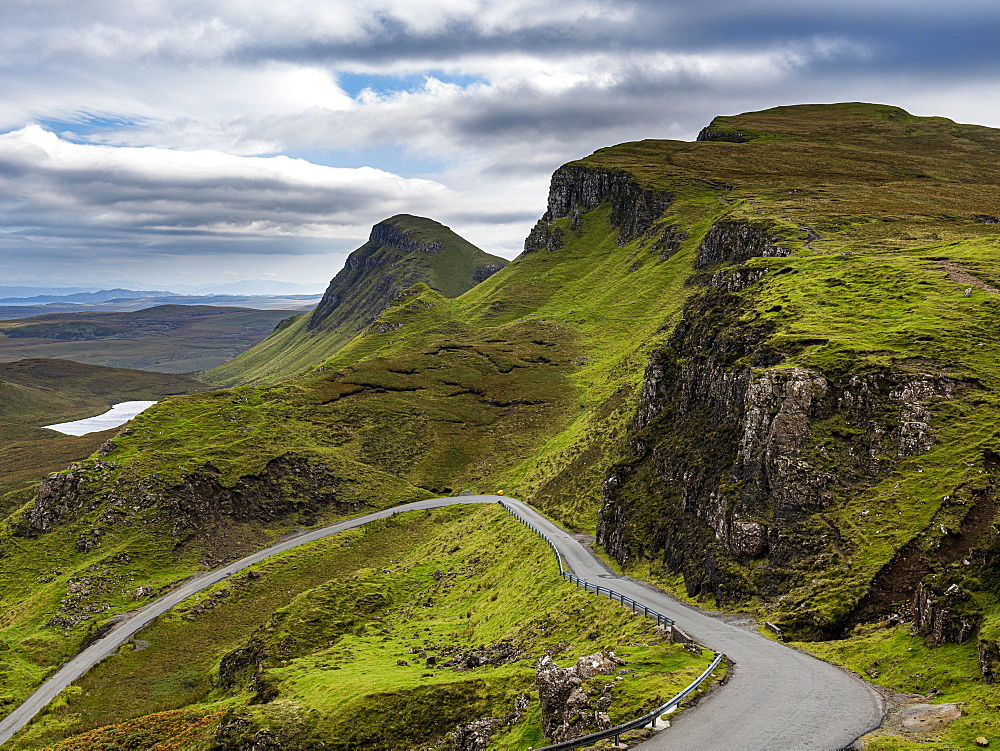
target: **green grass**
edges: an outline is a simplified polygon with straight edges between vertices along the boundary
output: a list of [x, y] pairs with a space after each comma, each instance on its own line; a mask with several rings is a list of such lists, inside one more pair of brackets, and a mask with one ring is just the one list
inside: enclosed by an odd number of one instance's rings
[[[173, 489], [207, 473], [229, 490], [255, 480], [279, 459], [296, 456], [328, 470], [345, 502], [388, 504], [470, 488], [519, 495], [575, 531], [593, 531], [609, 471], [626, 463], [635, 470], [627, 494], [634, 571], [760, 613], [800, 637], [839, 636], [897, 603], [865, 604], [873, 583], [889, 576], [901, 550], [917, 550], [927, 574], [971, 579], [973, 596], [982, 599], [997, 583], [989, 559], [995, 543], [990, 508], [996, 484], [985, 457], [998, 446], [998, 296], [947, 278], [941, 260], [960, 266], [990, 285], [1000, 283], [1000, 225], [976, 218], [1000, 215], [1000, 131], [910, 115], [896, 108], [850, 103], [768, 110], [717, 120], [714, 129], [748, 134], [749, 143], [643, 141], [602, 149], [574, 166], [628, 174], [638, 185], [673, 194], [673, 202], [648, 236], [620, 246], [610, 201], [582, 215], [580, 226], [559, 218], [563, 247], [524, 254], [499, 273], [453, 300], [418, 282], [350, 342], [335, 332], [308, 338], [305, 317], [289, 323], [244, 362], [261, 375], [257, 385], [172, 400], [140, 416], [135, 433], [116, 439], [108, 481], [120, 498], [152, 477]], [[693, 331], [736, 352], [721, 370], [759, 380], [766, 371], [796, 366], [819, 371], [835, 391], [875, 389], [869, 408], [824, 407], [809, 415], [810, 438], [799, 459], [816, 473], [828, 473], [822, 503], [789, 510], [775, 505], [776, 492], [744, 514], [779, 529], [791, 552], [742, 562], [727, 553], [707, 520], [683, 509], [680, 488], [715, 472], [712, 488], [738, 498], [741, 480], [728, 474], [741, 437], [737, 418], [724, 424], [688, 414], [641, 435], [647, 452], [638, 457], [631, 428], [645, 366], [654, 352], [673, 379], [687, 358], [700, 363], [709, 351], [669, 351], [682, 333]], [[768, 225], [791, 256], [749, 260], [745, 269], [768, 270], [760, 282], [723, 300], [704, 286], [719, 269], [694, 270], [699, 242], [719, 219]], [[178, 544], [173, 572], [204, 556], [231, 556], [291, 527], [345, 512], [288, 488], [289, 510], [271, 515], [262, 530], [247, 522], [229, 525], [208, 509], [214, 535], [184, 536], [153, 525], [141, 529]], [[920, 374], [951, 393], [928, 401], [932, 447], [902, 459], [869, 436], [889, 434], [902, 415], [887, 392]], [[63, 520], [62, 545], [96, 524], [115, 498], [95, 490], [87, 496], [94, 509]], [[650, 239], [668, 225], [688, 233], [678, 252], [662, 261]], [[24, 543], [29, 571], [56, 537]], [[663, 540], [674, 522], [685, 524], [671, 562]], [[871, 647], [892, 656], [901, 644], [889, 638]], [[705, 581], [709, 568], [726, 584], [713, 591]], [[661, 476], [666, 465], [677, 467], [675, 482]], [[896, 597], [890, 586], [874, 599]], [[37, 624], [17, 638], [35, 638]]]
[[[494, 505], [412, 512], [291, 551], [187, 601], [138, 635], [145, 648], [127, 646], [95, 668], [52, 709], [17, 738], [12, 748], [37, 748], [73, 734], [187, 706], [203, 714], [226, 710], [272, 728], [287, 724], [292, 749], [297, 735], [351, 747], [409, 748], [428, 743], [462, 723], [487, 715], [502, 718], [523, 693], [534, 698], [524, 718], [498, 733], [491, 748], [521, 749], [527, 740], [540, 741], [533, 663], [546, 650], [567, 666], [579, 656], [607, 648], [626, 658], [631, 671], [616, 680], [610, 716], [618, 723], [667, 700], [702, 670], [709, 660], [662, 641], [649, 623], [608, 600], [581, 592], [560, 578], [547, 545]], [[518, 650], [507, 664], [460, 671], [427, 665], [414, 651], [437, 655], [439, 665], [448, 658], [508, 640]], [[238, 648], [254, 648], [264, 668], [232, 673], [220, 682], [220, 660]], [[246, 703], [264, 687], [271, 698], [263, 704]]]

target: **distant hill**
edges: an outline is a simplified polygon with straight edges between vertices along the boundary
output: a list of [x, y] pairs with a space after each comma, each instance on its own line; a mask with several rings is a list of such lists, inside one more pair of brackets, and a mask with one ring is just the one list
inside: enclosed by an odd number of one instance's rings
[[380, 313], [397, 302], [404, 291], [418, 284], [423, 284], [447, 298], [458, 297], [508, 264], [506, 259], [486, 253], [445, 226], [431, 219], [403, 214], [381, 221], [373, 227], [368, 242], [350, 254], [344, 267], [331, 282], [318, 306], [309, 314], [287, 322], [262, 343], [234, 360], [203, 374], [204, 379], [221, 385], [272, 382], [291, 376], [331, 355], [373, 322]]
[[140, 291], [119, 288], [92, 292], [78, 292], [67, 294], [40, 294], [27, 297], [6, 297], [0, 298], [0, 304], [40, 304], [52, 302], [102, 302], [120, 299], [131, 299], [153, 297], [169, 296], [174, 293], [167, 291]]
[[0, 285], [0, 297], [10, 298], [11, 297], [25, 297], [43, 295], [66, 295], [81, 292], [95, 291], [90, 287], [65, 287], [45, 286], [23, 285]]
[[211, 285], [202, 287], [177, 289], [195, 295], [215, 295], [219, 294], [240, 295], [275, 295], [279, 296], [294, 295], [311, 295], [322, 293], [324, 286], [320, 284], [302, 284], [265, 280], [244, 280], [230, 283]]
[[280, 321], [295, 313], [289, 310], [255, 310], [243, 308], [171, 304], [161, 305], [130, 312], [55, 313], [0, 322], [0, 362], [32, 357], [62, 358], [97, 365], [134, 368], [173, 373], [193, 372], [220, 364], [264, 339]]
[[235, 307], [258, 310], [292, 310], [299, 312], [311, 309], [321, 300], [321, 295], [300, 295], [280, 297], [270, 296], [235, 295], [178, 296], [171, 295], [160, 297], [122, 298], [101, 302], [80, 303], [60, 302], [0, 305], [0, 321], [12, 320], [59, 313], [67, 314], [115, 312], [131, 312], [165, 305]]

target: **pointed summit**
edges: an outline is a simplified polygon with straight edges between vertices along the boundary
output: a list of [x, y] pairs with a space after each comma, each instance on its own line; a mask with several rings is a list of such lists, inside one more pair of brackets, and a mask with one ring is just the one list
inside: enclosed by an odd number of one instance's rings
[[322, 300], [309, 318], [308, 329], [356, 333], [366, 327], [406, 289], [421, 282], [449, 298], [457, 297], [506, 266], [507, 260], [486, 253], [440, 223], [427, 218], [401, 214], [374, 224], [368, 242], [350, 254], [344, 267], [332, 280]]
[[404, 291], [420, 282], [448, 298], [458, 297], [508, 264], [507, 260], [484, 252], [442, 224], [428, 218], [399, 214], [373, 226], [368, 242], [350, 254], [344, 267], [332, 280], [319, 305], [310, 313], [283, 321], [267, 339], [232, 360], [203, 373], [204, 380], [218, 385], [234, 385], [240, 383], [272, 383], [291, 377], [331, 356], [367, 327], [385, 310], [393, 305]]

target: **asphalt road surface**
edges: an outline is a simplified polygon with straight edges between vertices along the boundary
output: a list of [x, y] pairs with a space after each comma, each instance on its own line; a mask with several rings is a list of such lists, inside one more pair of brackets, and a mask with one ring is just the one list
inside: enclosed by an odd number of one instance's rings
[[550, 538], [563, 556], [564, 566], [581, 579], [614, 589], [673, 619], [677, 625], [703, 646], [726, 655], [734, 664], [728, 683], [705, 700], [679, 715], [670, 727], [635, 748], [680, 751], [839, 751], [881, 723], [885, 710], [881, 696], [861, 680], [841, 669], [770, 640], [748, 626], [746, 619], [720, 614], [712, 614], [687, 605], [641, 581], [612, 573], [589, 549], [532, 508], [518, 501], [506, 500], [507, 505]]
[[811, 749], [838, 751], [880, 723], [885, 711], [880, 696], [862, 681], [840, 669], [783, 646], [746, 627], [738, 618], [708, 613], [686, 605], [643, 582], [614, 574], [585, 546], [536, 511], [517, 500], [495, 496], [466, 496], [428, 500], [407, 504], [320, 528], [271, 546], [228, 565], [192, 579], [131, 615], [63, 666], [19, 707], [0, 722], [0, 745], [6, 742], [62, 691], [95, 664], [119, 648], [147, 624], [188, 597], [244, 569], [283, 551], [402, 512], [465, 503], [504, 501], [526, 520], [547, 534], [560, 551], [566, 567], [581, 578], [607, 586], [648, 605], [675, 620], [679, 626], [707, 648], [725, 653], [735, 665], [727, 685], [678, 717], [672, 727], [657, 734], [638, 748], [702, 751], [797, 751]]

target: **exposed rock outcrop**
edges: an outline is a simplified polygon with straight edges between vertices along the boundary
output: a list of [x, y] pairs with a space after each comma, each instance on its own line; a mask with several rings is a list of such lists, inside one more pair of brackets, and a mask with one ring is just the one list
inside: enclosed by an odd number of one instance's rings
[[[930, 419], [933, 405], [950, 397], [959, 384], [942, 375], [889, 369], [828, 375], [815, 369], [780, 366], [787, 354], [811, 341], [779, 350], [769, 343], [772, 323], [744, 320], [742, 295], [766, 274], [766, 269], [735, 269], [717, 271], [706, 290], [692, 298], [665, 348], [651, 356], [644, 375], [638, 406], [630, 429], [628, 456], [605, 479], [597, 539], [622, 565], [641, 557], [661, 557], [670, 570], [683, 574], [689, 595], [709, 593], [721, 601], [751, 594], [779, 596], [790, 590], [797, 571], [815, 557], [836, 552], [825, 536], [801, 531], [813, 515], [831, 506], [842, 493], [873, 484], [904, 459], [925, 452], [935, 441]], [[774, 235], [730, 224], [702, 245], [709, 264], [744, 259], [748, 253], [776, 255]], [[742, 242], [739, 248], [723, 243], [725, 237]], [[795, 624], [779, 624], [794, 633]]]
[[449, 747], [455, 751], [486, 751], [489, 745], [490, 740], [498, 725], [497, 721], [491, 717], [486, 717], [475, 721], [458, 726], [449, 736]]
[[624, 664], [612, 652], [597, 653], [579, 658], [574, 667], [562, 669], [547, 655], [541, 657], [536, 665], [536, 682], [538, 686], [542, 712], [543, 735], [556, 743], [607, 728], [612, 725], [606, 711], [610, 708], [613, 683], [592, 680], [595, 676], [612, 674]]
[[770, 270], [766, 268], [755, 268], [737, 267], [724, 269], [711, 277], [708, 283], [711, 288], [735, 294], [740, 293], [760, 281]]
[[711, 125], [702, 129], [695, 140], [703, 142], [710, 141], [721, 142], [744, 143], [751, 140], [751, 135], [737, 131], [730, 132], [716, 131], [711, 130]]
[[982, 678], [987, 683], [997, 683], [1000, 679], [1000, 643], [997, 639], [980, 637], [977, 644], [978, 659]]
[[244, 711], [231, 711], [224, 716], [209, 747], [210, 751], [278, 751], [321, 748], [326, 742], [313, 726], [313, 718], [294, 705], [276, 707], [270, 712], [258, 714]]
[[[112, 462], [96, 461], [86, 466], [76, 464], [72, 465], [64, 472], [50, 474], [40, 483], [36, 501], [27, 514], [27, 521], [33, 530], [41, 532], [49, 531], [53, 524], [80, 511], [88, 501], [92, 494], [92, 489], [106, 481], [111, 471], [117, 468], [117, 464]], [[92, 547], [84, 543], [81, 547], [88, 550]]]
[[422, 751], [485, 751], [488, 747], [494, 733], [500, 728], [512, 726], [520, 720], [530, 703], [530, 697], [526, 693], [516, 698], [513, 703], [512, 711], [505, 714], [501, 720], [488, 716], [466, 723], [460, 724], [432, 746], [427, 747]]
[[401, 230], [390, 220], [373, 225], [370, 235], [369, 242], [382, 246], [392, 246], [408, 252], [419, 252], [433, 254], [441, 251], [445, 248], [440, 241], [421, 242], [414, 238], [411, 231]]
[[345, 512], [358, 511], [357, 504], [341, 502], [337, 495], [342, 480], [323, 464], [311, 462], [301, 457], [289, 455], [270, 460], [260, 473], [244, 476], [231, 485], [224, 484], [219, 470], [209, 464], [184, 476], [179, 484], [171, 484], [155, 475], [140, 478], [115, 476], [110, 473], [117, 465], [99, 460], [72, 466], [68, 472], [50, 475], [42, 484], [35, 502], [24, 517], [30, 533], [48, 532], [56, 524], [95, 509], [103, 509], [93, 528], [83, 540], [88, 550], [98, 543], [105, 527], [133, 523], [151, 509], [163, 512], [152, 517], [172, 520], [174, 534], [205, 532], [217, 524], [228, 524], [234, 521], [272, 521], [296, 512], [305, 513], [307, 517], [323, 508]]
[[[557, 170], [551, 179], [547, 211], [525, 240], [525, 253], [541, 249], [558, 250], [563, 244], [562, 229], [554, 225], [555, 220], [569, 217], [573, 229], [579, 229], [580, 215], [597, 207], [607, 199], [610, 204], [610, 223], [618, 232], [618, 245], [624, 245], [647, 234], [669, 206], [673, 197], [669, 192], [643, 187], [629, 173], [577, 165], [566, 165]], [[661, 237], [660, 242], [669, 245], [669, 238]]]
[[509, 639], [503, 639], [488, 646], [465, 652], [461, 652], [448, 660], [442, 663], [442, 667], [450, 667], [456, 670], [471, 670], [479, 667], [488, 666], [496, 667], [516, 661], [522, 657], [522, 650], [515, 642]]
[[713, 224], [699, 246], [696, 267], [703, 268], [721, 263], [732, 264], [742, 263], [754, 257], [780, 257], [790, 255], [791, 251], [777, 245], [781, 237], [771, 228], [765, 224], [726, 220]]
[[686, 231], [682, 230], [676, 225], [667, 225], [660, 230], [648, 248], [657, 254], [660, 260], [666, 260], [676, 253], [680, 249], [683, 242], [689, 239], [689, 235]]
[[536, 223], [525, 240], [524, 247], [525, 253], [544, 249], [550, 251], [560, 250], [564, 244], [564, 234], [560, 227], [550, 224], [543, 219]]
[[[920, 582], [917, 587], [914, 595], [913, 606], [914, 619], [913, 626], [914, 633], [924, 637], [927, 643], [934, 646], [940, 646], [946, 643], [961, 643], [971, 636], [978, 624], [979, 615], [971, 605], [969, 596], [956, 584], [952, 584], [939, 594], [930, 583]], [[992, 672], [992, 664], [989, 669], [982, 673]], [[982, 664], [982, 650], [979, 656]]]
[[933, 704], [921, 703], [906, 706], [893, 713], [890, 720], [891, 724], [899, 726], [901, 730], [910, 733], [929, 732], [938, 731], [963, 715], [959, 704], [955, 703]]
[[486, 264], [478, 267], [474, 272], [472, 278], [475, 283], [478, 283], [484, 281], [504, 268], [501, 264]]

